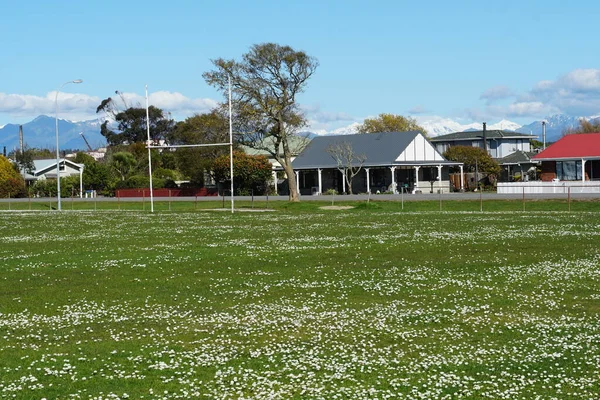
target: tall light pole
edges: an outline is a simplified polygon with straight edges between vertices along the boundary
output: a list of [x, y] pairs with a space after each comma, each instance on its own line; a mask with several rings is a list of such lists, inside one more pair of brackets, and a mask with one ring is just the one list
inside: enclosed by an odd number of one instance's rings
[[61, 89], [66, 85], [70, 83], [78, 84], [83, 82], [80, 78], [75, 80], [69, 81], [62, 84], [56, 92], [55, 99], [55, 120], [56, 142], [56, 165], [57, 187], [57, 210], [61, 211], [61, 199], [60, 176], [60, 165], [59, 142], [58, 114], [58, 95]]

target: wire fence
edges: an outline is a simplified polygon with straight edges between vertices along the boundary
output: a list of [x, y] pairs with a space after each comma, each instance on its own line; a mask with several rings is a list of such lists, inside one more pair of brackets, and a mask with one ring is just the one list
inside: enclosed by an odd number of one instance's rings
[[[380, 206], [390, 210], [407, 211], [441, 211], [445, 212], [460, 211], [492, 212], [497, 211], [600, 211], [600, 185], [596, 186], [585, 185], [586, 191], [578, 186], [565, 187], [554, 193], [538, 193], [531, 191], [536, 188], [531, 185], [512, 186], [513, 193], [501, 193], [486, 191], [459, 193], [442, 193], [410, 194], [403, 191], [396, 194], [322, 195], [302, 195], [299, 202], [305, 204], [307, 210], [313, 207], [347, 205], [357, 208], [367, 208]], [[73, 196], [61, 199], [62, 210], [116, 210], [149, 212], [151, 209], [149, 193], [138, 197], [95, 197], [81, 198]], [[153, 211], [176, 211], [227, 210], [231, 208], [231, 195], [229, 191], [221, 191], [218, 196], [153, 196]], [[6, 197], [0, 200], [0, 211], [48, 211], [57, 210], [57, 197], [40, 197], [18, 198]], [[233, 198], [236, 209], [265, 210], [289, 209], [288, 196], [258, 195], [252, 193], [248, 196], [237, 196]]]

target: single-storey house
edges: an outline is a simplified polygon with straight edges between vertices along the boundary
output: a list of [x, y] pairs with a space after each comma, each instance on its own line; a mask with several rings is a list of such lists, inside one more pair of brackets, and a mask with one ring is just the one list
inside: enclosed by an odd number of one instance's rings
[[451, 146], [471, 146], [486, 149], [492, 158], [499, 159], [506, 157], [513, 153], [518, 151], [525, 152], [531, 152], [530, 140], [538, 138], [538, 136], [501, 130], [485, 130], [485, 143], [484, 140], [484, 130], [479, 131], [471, 131], [457, 132], [444, 135], [440, 135], [429, 139], [435, 146], [438, 152], [442, 154]]
[[587, 134], [571, 134], [563, 137], [532, 158], [533, 160], [542, 162], [542, 166], [541, 181], [551, 181], [555, 180], [564, 181], [581, 181], [600, 180], [600, 133], [591, 133]]
[[454, 189], [463, 189], [464, 185], [461, 178], [461, 188], [452, 188], [449, 177], [449, 167], [459, 167], [462, 175], [462, 163], [448, 161], [441, 155], [421, 132], [412, 131], [410, 132], [390, 132], [329, 136], [317, 136], [309, 143], [293, 162], [293, 168], [296, 174], [300, 194], [321, 194], [332, 188], [339, 193], [346, 193], [346, 183], [343, 168], [332, 154], [332, 149], [341, 144], [352, 151], [352, 163], [356, 166], [361, 165], [361, 169], [352, 181], [353, 193], [365, 193], [388, 192], [397, 193], [401, 190], [409, 192], [448, 192]]
[[517, 180], [523, 181], [536, 180], [537, 178], [537, 168], [540, 162], [532, 159], [537, 153], [533, 152], [526, 152], [519, 150], [505, 157], [496, 160], [502, 169], [500, 180], [505, 182], [509, 182]]
[[541, 162], [541, 182], [498, 183], [498, 193], [562, 193], [566, 195], [572, 193], [600, 193], [600, 144], [600, 133], [590, 133], [588, 134], [571, 134], [565, 136], [541, 152], [531, 157], [532, 161]]
[[[57, 176], [56, 159], [43, 159], [41, 160], [34, 160], [34, 170], [30, 173], [24, 172], [23, 176], [25, 180], [30, 182], [39, 180], [52, 179], [56, 179]], [[84, 164], [75, 163], [67, 159], [59, 159], [59, 173], [61, 178], [62, 178], [74, 175], [79, 175], [80, 186], [79, 191], [81, 198], [83, 191], [82, 177], [84, 168]]]

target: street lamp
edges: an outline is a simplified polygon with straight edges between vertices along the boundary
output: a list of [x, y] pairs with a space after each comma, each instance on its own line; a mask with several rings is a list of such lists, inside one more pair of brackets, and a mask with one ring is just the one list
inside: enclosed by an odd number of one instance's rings
[[57, 210], [60, 211], [61, 209], [61, 199], [60, 176], [60, 165], [59, 142], [58, 114], [58, 95], [61, 89], [66, 85], [70, 83], [78, 84], [83, 82], [80, 78], [75, 80], [69, 81], [62, 84], [56, 92], [55, 99], [55, 120], [56, 142], [56, 165], [57, 187]]

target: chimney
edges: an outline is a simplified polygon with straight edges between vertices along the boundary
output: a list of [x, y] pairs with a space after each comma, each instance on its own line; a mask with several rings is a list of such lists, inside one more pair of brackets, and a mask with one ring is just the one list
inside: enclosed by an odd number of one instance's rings
[[542, 130], [543, 146], [544, 151], [546, 148], [546, 121], [542, 121]]
[[483, 148], [486, 153], [488, 153], [487, 138], [487, 126], [486, 122], [483, 122]]

